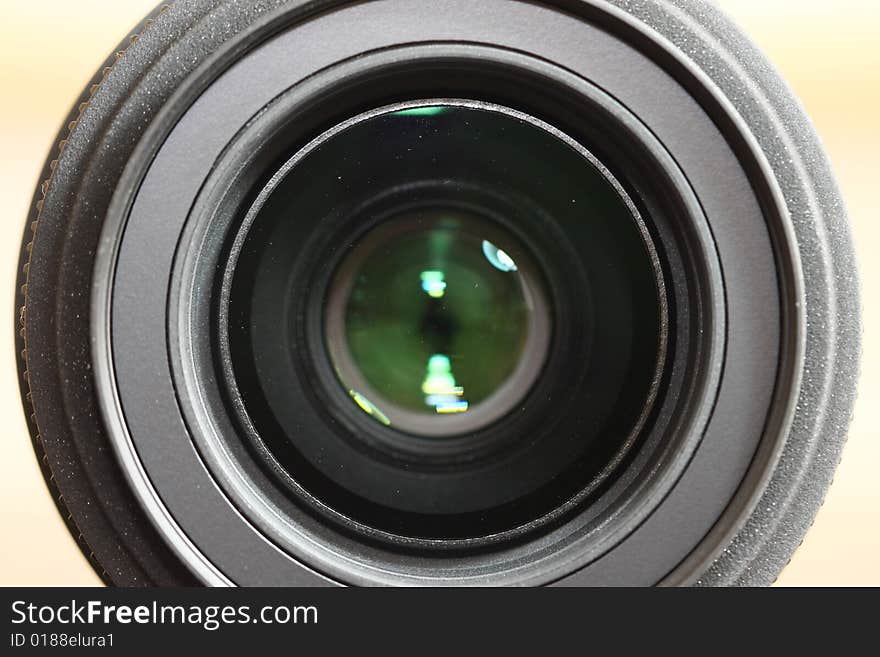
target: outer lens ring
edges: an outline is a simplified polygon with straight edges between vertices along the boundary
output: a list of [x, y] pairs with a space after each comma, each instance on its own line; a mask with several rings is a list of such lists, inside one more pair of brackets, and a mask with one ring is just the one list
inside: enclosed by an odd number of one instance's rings
[[[522, 526], [517, 532], [519, 535], [526, 536], [534, 528], [531, 526]], [[591, 513], [601, 514], [607, 511], [607, 506], [602, 505], [596, 505], [593, 509]], [[621, 482], [616, 494], [623, 490], [625, 490], [631, 482], [626, 480]], [[567, 514], [572, 510], [572, 506], [566, 505], [559, 509], [559, 514]], [[704, 331], [703, 335], [708, 338], [714, 338], [716, 336], [715, 329], [707, 333]], [[319, 79], [313, 80], [315, 88], [321, 88], [323, 82]], [[397, 59], [393, 53], [389, 53], [386, 61], [394, 62]], [[493, 562], [496, 561], [496, 554], [491, 555], [487, 555], [487, 559], [480, 559], [484, 561], [488, 560]], [[433, 53], [437, 51], [429, 48], [424, 51], [428, 57], [433, 57]], [[369, 62], [365, 57], [358, 60], [357, 65], [360, 66]], [[688, 211], [699, 213], [699, 209], [694, 205], [690, 205]], [[480, 62], [484, 63], [489, 60], [488, 55], [484, 54], [480, 58]], [[212, 201], [206, 200], [208, 207], [214, 207], [217, 205], [216, 201]], [[684, 458], [686, 453], [677, 453], [676, 458]], [[688, 384], [696, 384], [698, 379], [690, 379]], [[694, 437], [696, 434], [686, 433], [682, 437]], [[377, 56], [378, 61], [385, 58], [385, 54]], [[705, 394], [706, 391], [700, 386], [700, 395]], [[580, 554], [579, 557], [585, 559], [590, 557], [584, 554]], [[526, 60], [516, 59], [520, 64], [524, 64]], [[426, 561], [420, 561], [427, 567], [431, 567]], [[680, 370], [678, 377], [684, 374], [684, 370]], [[463, 566], [467, 562], [463, 559], [460, 560]], [[705, 354], [705, 358], [710, 358], [709, 354]], [[197, 374], [193, 380], [200, 378]], [[187, 238], [187, 242], [191, 242], [191, 238]], [[684, 190], [684, 187], [678, 187], [678, 189]], [[210, 185], [209, 188], [215, 187], [214, 185]], [[521, 84], [521, 78], [517, 81]], [[248, 150], [248, 147], [244, 147], [244, 150]], [[387, 537], [381, 537], [384, 541]], [[462, 547], [466, 547], [467, 544], [463, 544]], [[573, 505], [578, 502], [573, 501]], [[667, 417], [665, 421], [670, 420]], [[434, 567], [443, 567], [438, 565]], [[203, 435], [200, 431], [199, 435]], [[200, 288], [204, 286], [199, 285]], [[275, 531], [273, 528], [271, 531]], [[378, 535], [377, 538], [381, 538]], [[407, 542], [411, 544], [411, 541]]]

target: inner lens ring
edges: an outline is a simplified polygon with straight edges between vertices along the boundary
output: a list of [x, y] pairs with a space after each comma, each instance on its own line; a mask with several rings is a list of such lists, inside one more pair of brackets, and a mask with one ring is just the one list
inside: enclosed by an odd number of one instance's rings
[[[552, 329], [550, 302], [540, 283], [542, 275], [525, 248], [516, 244], [512, 250], [508, 245], [505, 250], [511, 255], [522, 278], [522, 289], [526, 303], [531, 309], [526, 342], [522, 350], [523, 354], [514, 371], [498, 389], [464, 414], [442, 418], [441, 424], [424, 415], [397, 406], [373, 387], [358, 367], [346, 336], [346, 311], [359, 268], [387, 241], [411, 232], [402, 220], [391, 219], [366, 233], [358, 242], [358, 251], [343, 259], [336, 271], [326, 299], [325, 325], [326, 347], [342, 381], [350, 382], [352, 390], [360, 391], [386, 415], [390, 426], [419, 436], [448, 438], [476, 430], [504, 416], [525, 397], [542, 372], [550, 346]], [[484, 220], [478, 223], [482, 235], [494, 244], [499, 244], [505, 236], [499, 228]], [[395, 441], [395, 446], [404, 449], [413, 444], [411, 439]], [[443, 220], [436, 215], [425, 222], [430, 226], [437, 226]]]
[[[309, 354], [323, 354], [325, 347], [324, 302], [334, 274], [344, 257], [334, 246], [368, 233], [394, 212], [391, 208], [401, 207], [398, 197], [414, 192], [420, 195], [424, 204], [479, 214], [495, 224], [511, 238], [522, 245], [539, 242], [543, 253], [575, 266], [576, 253], [565, 247], [565, 235], [532, 199], [514, 190], [490, 190], [474, 185], [459, 185], [454, 196], [448, 193], [448, 179], [423, 181], [382, 192], [354, 210], [353, 215], [363, 215], [365, 210], [377, 216], [354, 228], [349, 221], [306, 248], [312, 255], [304, 270], [317, 271], [307, 286], [307, 305], [298, 313], [313, 320], [306, 322], [294, 322], [289, 329], [299, 336]], [[304, 375], [321, 382], [322, 402], [331, 405], [334, 417], [351, 428], [357, 426], [362, 430], [361, 440], [351, 442], [360, 449], [369, 445], [372, 457], [406, 461], [414, 436], [387, 429], [379, 423], [363, 423], [362, 411], [353, 407], [350, 396], [338, 383], [338, 377], [329, 359], [320, 357], [303, 359]], [[441, 440], [420, 440], [418, 455], [421, 467], [425, 467], [427, 458], [434, 456], [438, 464], [462, 460], [476, 461], [492, 457], [504, 440], [504, 431], [496, 425], [495, 430], [460, 436], [448, 436]], [[573, 301], [571, 295], [566, 294], [565, 283], [554, 271], [536, 264], [536, 273], [548, 276], [541, 284], [554, 313], [550, 320], [554, 328], [544, 368], [555, 368], [564, 357], [559, 345], [568, 339], [567, 313], [561, 300]], [[541, 217], [540, 230], [526, 230], [520, 219], [529, 214]], [[585, 296], [576, 300], [589, 309], [594, 305], [589, 289], [583, 289]], [[511, 428], [521, 425], [509, 415], [495, 423]], [[581, 339], [591, 343], [593, 336], [585, 333]]]

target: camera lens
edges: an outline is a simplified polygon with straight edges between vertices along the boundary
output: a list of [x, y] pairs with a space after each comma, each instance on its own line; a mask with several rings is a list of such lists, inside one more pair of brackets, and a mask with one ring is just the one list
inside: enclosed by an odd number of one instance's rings
[[293, 491], [367, 527], [410, 539], [481, 540], [549, 519], [560, 504], [600, 489], [636, 443], [654, 398], [665, 356], [666, 306], [662, 269], [647, 228], [620, 184], [577, 141], [535, 118], [503, 106], [464, 100], [408, 102], [369, 111], [332, 127], [291, 156], [269, 180], [246, 213], [230, 248], [220, 306], [221, 351], [233, 406], [256, 451]]
[[701, 2], [528, 2], [452, 0], [418, 5], [404, 0], [322, 3], [179, 0], [151, 17], [83, 94], [44, 170], [22, 246], [17, 340], [22, 397], [45, 477], [74, 533], [109, 582], [121, 584], [614, 585], [770, 583], [787, 562], [821, 503], [846, 434], [859, 351], [859, 303], [844, 207], [811, 125], [760, 56], [725, 18]]

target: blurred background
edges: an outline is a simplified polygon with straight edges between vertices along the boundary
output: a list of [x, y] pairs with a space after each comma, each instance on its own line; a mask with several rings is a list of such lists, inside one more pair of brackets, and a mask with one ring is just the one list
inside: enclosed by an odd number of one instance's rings
[[[880, 415], [873, 403], [880, 402], [880, 285], [880, 257], [870, 251], [880, 241], [878, 176], [880, 83], [880, 1], [874, 0], [720, 0], [715, 3], [733, 17], [770, 56], [805, 104], [831, 156], [848, 203], [862, 272], [865, 345], [860, 397], [844, 458], [828, 498], [805, 542], [779, 580], [778, 585], [880, 585]], [[0, 585], [100, 585], [65, 528], [45, 488], [32, 451], [20, 405], [13, 350], [13, 285], [23, 224], [40, 169], [61, 121], [94, 71], [132, 26], [157, 4], [157, 0], [0, 0], [0, 87], [4, 92], [0, 111], [0, 198], [4, 212], [0, 227], [0, 439], [0, 514], [4, 536], [0, 546]]]

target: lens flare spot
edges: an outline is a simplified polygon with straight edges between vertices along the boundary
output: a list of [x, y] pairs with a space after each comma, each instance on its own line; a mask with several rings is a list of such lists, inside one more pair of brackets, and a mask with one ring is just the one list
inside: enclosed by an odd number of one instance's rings
[[449, 357], [442, 355], [434, 355], [429, 360], [426, 377], [422, 385], [422, 390], [426, 395], [433, 396], [459, 396], [463, 394], [463, 389], [456, 386], [456, 382], [451, 370], [451, 363]]
[[365, 397], [359, 393], [350, 389], [349, 394], [355, 402], [364, 412], [373, 417], [386, 426], [390, 426], [392, 421], [371, 402]]
[[445, 294], [447, 286], [444, 272], [440, 271], [425, 271], [421, 273], [421, 283], [423, 291], [433, 298], [442, 298]]
[[440, 106], [428, 106], [424, 107], [417, 107], [398, 111], [393, 114], [396, 116], [434, 116], [442, 114], [448, 110], [448, 107]]
[[422, 386], [422, 392], [426, 395], [425, 402], [428, 406], [432, 407], [440, 414], [449, 414], [465, 412], [469, 409], [469, 403], [461, 398], [464, 396], [464, 388], [457, 385], [452, 371], [450, 357], [440, 354], [436, 354], [429, 359], [426, 376]]
[[465, 412], [469, 410], [469, 403], [466, 401], [457, 401], [453, 402], [448, 402], [439, 404], [435, 407], [438, 414], [453, 414]]
[[492, 266], [503, 272], [513, 272], [518, 270], [514, 260], [504, 251], [500, 249], [488, 240], [483, 240], [482, 245], [483, 253]]

